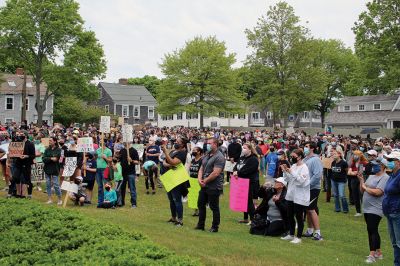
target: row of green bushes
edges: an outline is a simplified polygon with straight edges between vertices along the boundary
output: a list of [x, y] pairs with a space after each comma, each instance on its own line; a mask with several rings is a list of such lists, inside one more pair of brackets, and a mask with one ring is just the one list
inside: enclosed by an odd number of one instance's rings
[[0, 265], [198, 265], [199, 263], [187, 257], [178, 256], [164, 248], [157, 246], [151, 242], [142, 234], [129, 232], [123, 230], [117, 226], [105, 223], [100, 223], [75, 212], [58, 208], [44, 206], [31, 201], [0, 199]]

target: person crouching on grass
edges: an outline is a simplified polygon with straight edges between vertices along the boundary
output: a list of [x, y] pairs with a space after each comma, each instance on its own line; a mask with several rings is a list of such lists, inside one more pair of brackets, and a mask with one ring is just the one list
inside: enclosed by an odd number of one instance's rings
[[99, 203], [98, 208], [103, 208], [107, 209], [111, 208], [115, 208], [115, 207], [117, 203], [117, 196], [116, 192], [112, 187], [110, 182], [107, 182], [104, 187], [105, 187], [104, 196], [104, 200], [100, 205]]
[[156, 193], [155, 189], [155, 185], [154, 180], [157, 180], [158, 176], [158, 169], [157, 165], [154, 161], [150, 160], [147, 160], [143, 165], [143, 172], [145, 176], [145, 182], [146, 190], [146, 194], [150, 194], [149, 189], [149, 182], [150, 182], [152, 190], [152, 194], [154, 195]]
[[87, 195], [85, 194], [85, 190], [82, 183], [83, 179], [81, 176], [77, 176], [74, 180], [74, 182], [77, 186], [78, 184], [78, 193], [73, 193], [72, 191], [69, 195], [69, 198], [77, 205], [83, 206], [87, 198]]

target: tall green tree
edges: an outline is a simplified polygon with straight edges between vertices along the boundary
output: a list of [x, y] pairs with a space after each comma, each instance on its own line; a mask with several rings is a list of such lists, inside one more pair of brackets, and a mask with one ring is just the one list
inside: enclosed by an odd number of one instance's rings
[[400, 7], [400, 2], [397, 0], [373, 0], [367, 4], [367, 10], [361, 13], [358, 20], [355, 24], [353, 30], [356, 35], [355, 49], [357, 54], [361, 59], [363, 72], [365, 77], [365, 81], [364, 88], [366, 93], [375, 94], [392, 92], [400, 87]]
[[225, 44], [219, 41], [214, 37], [198, 37], [186, 42], [184, 47], [166, 55], [165, 56], [160, 66], [165, 78], [158, 88], [157, 93], [157, 98], [159, 102], [158, 113], [163, 114], [171, 114], [184, 111], [191, 113], [200, 113], [200, 127], [204, 127], [204, 116], [214, 115], [219, 111], [223, 111], [229, 113], [234, 113], [243, 112], [243, 96], [237, 88], [236, 75], [232, 68], [235, 61], [235, 54], [227, 54]]
[[315, 77], [317, 69], [314, 69], [309, 56], [308, 33], [308, 29], [300, 25], [300, 21], [299, 17], [295, 15], [294, 10], [291, 6], [284, 2], [279, 2], [275, 6], [271, 6], [267, 12], [266, 16], [262, 16], [258, 21], [256, 26], [252, 30], [248, 29], [245, 31], [248, 39], [248, 46], [252, 49], [252, 53], [248, 57], [247, 64], [253, 72], [255, 86], [257, 91], [252, 101], [261, 108], [273, 111], [274, 119], [282, 119], [285, 124], [289, 113], [296, 113], [310, 107], [310, 102], [300, 100], [303, 99], [313, 99], [318, 90], [313, 82], [319, 82]]
[[142, 77], [130, 78], [128, 80], [128, 84], [133, 85], [141, 85], [145, 87], [155, 98], [156, 96], [157, 87], [161, 84], [162, 81], [155, 76], [152, 76], [146, 75]]
[[[35, 107], [38, 114], [38, 124], [41, 125], [47, 100], [53, 94], [60, 94], [62, 90], [69, 86], [73, 86], [75, 92], [90, 88], [90, 81], [97, 78], [102, 78], [106, 69], [104, 55], [102, 48], [95, 37], [95, 33], [84, 30], [82, 17], [78, 14], [79, 4], [72, 0], [45, 0], [41, 1], [29, 0], [8, 0], [5, 6], [0, 8], [0, 48], [16, 65], [23, 66], [28, 73], [34, 77], [36, 92], [36, 102]], [[42, 82], [48, 82], [46, 93], [42, 94], [39, 87]], [[69, 82], [74, 83], [73, 85], [67, 84]]]

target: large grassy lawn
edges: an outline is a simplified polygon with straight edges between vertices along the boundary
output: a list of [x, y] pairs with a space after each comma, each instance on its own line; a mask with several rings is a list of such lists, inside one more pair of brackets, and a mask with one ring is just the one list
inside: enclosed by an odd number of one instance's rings
[[[198, 217], [191, 217], [193, 211], [184, 206], [184, 224], [183, 228], [177, 228], [166, 222], [170, 217], [168, 200], [164, 189], [158, 189], [157, 195], [146, 195], [142, 176], [137, 183], [138, 203], [138, 208], [132, 210], [129, 206], [113, 210], [99, 210], [93, 205], [81, 207], [73, 206], [72, 201], [67, 207], [104, 222], [104, 231], [111, 224], [117, 224], [129, 231], [139, 231], [146, 235], [154, 242], [173, 250], [178, 254], [187, 255], [199, 260], [206, 265], [341, 265], [364, 265], [365, 256], [369, 253], [366, 225], [363, 217], [354, 217], [354, 207], [349, 214], [337, 213], [333, 212], [333, 203], [325, 203], [325, 193], [322, 193], [319, 203], [320, 208], [321, 230], [324, 241], [314, 241], [310, 239], [303, 239], [303, 244], [295, 245], [273, 237], [254, 236], [249, 234], [249, 226], [237, 223], [238, 219], [242, 218], [242, 214], [229, 211], [229, 188], [225, 188], [224, 194], [221, 198], [221, 221], [220, 232], [212, 233], [194, 230]], [[384, 260], [376, 262], [377, 265], [393, 265], [392, 260], [393, 253], [387, 232], [386, 219], [382, 219], [380, 227]], [[47, 195], [41, 192], [34, 191], [34, 200], [45, 202]], [[211, 225], [211, 213], [208, 209], [207, 227]], [[0, 196], [6, 196], [5, 192], [1, 192]], [[127, 203], [129, 200], [129, 194], [127, 194]]]

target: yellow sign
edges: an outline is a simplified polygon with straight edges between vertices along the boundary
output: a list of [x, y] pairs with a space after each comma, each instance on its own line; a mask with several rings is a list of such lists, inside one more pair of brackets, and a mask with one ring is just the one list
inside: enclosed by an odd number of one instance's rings
[[191, 178], [189, 179], [190, 185], [189, 192], [187, 198], [188, 196], [188, 207], [192, 209], [196, 209], [199, 207], [197, 207], [199, 192], [201, 188], [197, 178]]
[[162, 182], [167, 192], [171, 191], [172, 189], [188, 180], [189, 180], [189, 175], [186, 169], [183, 165], [184, 164], [179, 164], [175, 169], [171, 169], [161, 176], [160, 179]]

